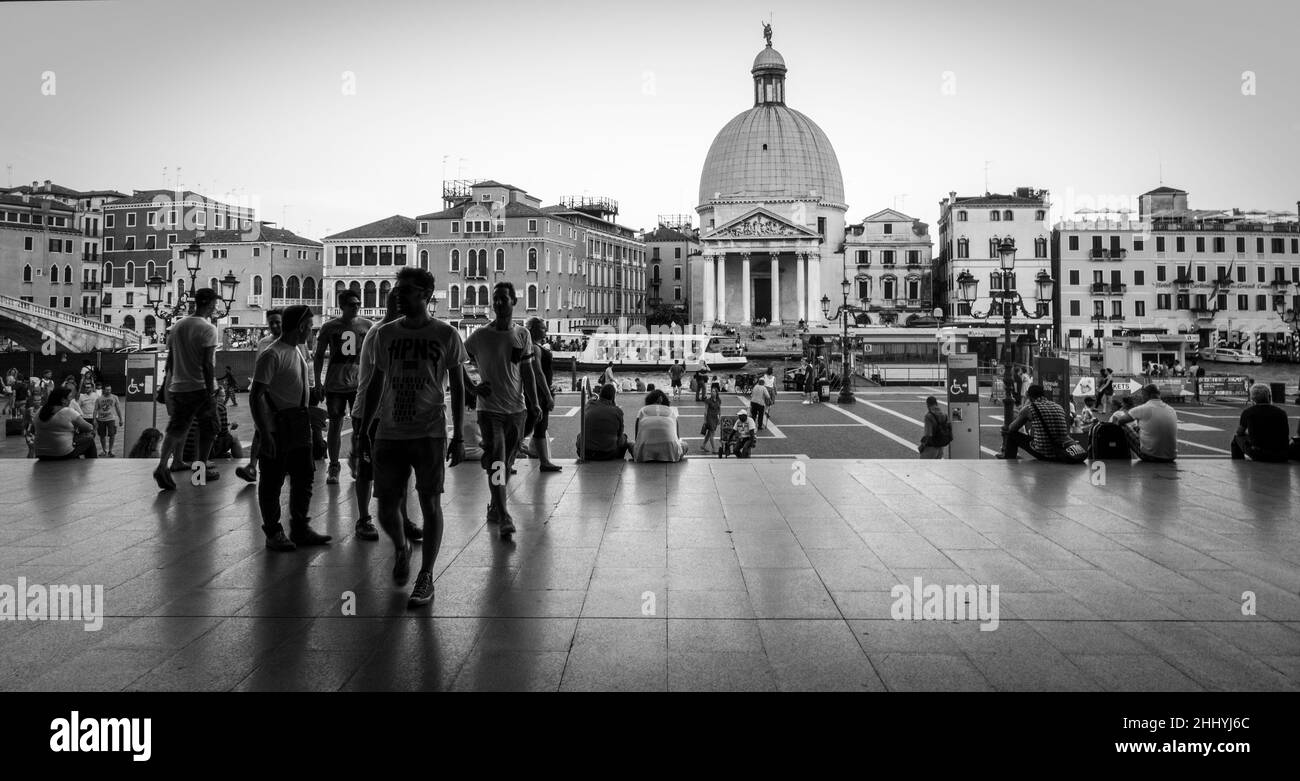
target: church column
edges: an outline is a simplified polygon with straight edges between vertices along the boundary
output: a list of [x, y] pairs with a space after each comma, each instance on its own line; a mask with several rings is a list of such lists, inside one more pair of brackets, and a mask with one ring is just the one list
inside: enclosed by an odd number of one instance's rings
[[741, 257], [742, 311], [742, 324], [747, 326], [751, 324], [753, 319], [752, 312], [752, 297], [750, 267], [750, 252], [742, 252]]
[[775, 325], [780, 323], [780, 293], [779, 270], [779, 253], [774, 252], [769, 253], [771, 273], [771, 323]]
[[716, 256], [717, 266], [716, 299], [716, 317], [719, 322], [727, 322], [726, 300], [725, 295], [726, 290], [725, 271], [727, 255], [725, 253]]
[[713, 254], [703, 255], [702, 294], [702, 301], [703, 309], [701, 323], [708, 325], [716, 320], [715, 261]]
[[797, 316], [798, 320], [807, 321], [807, 288], [805, 275], [805, 271], [807, 263], [807, 257], [805, 253], [799, 252], [795, 256], [796, 276]]
[[808, 292], [807, 296], [809, 319], [823, 322], [825, 318], [821, 311], [821, 299], [822, 295], [820, 279], [820, 253], [808, 253], [806, 257], [808, 262]]

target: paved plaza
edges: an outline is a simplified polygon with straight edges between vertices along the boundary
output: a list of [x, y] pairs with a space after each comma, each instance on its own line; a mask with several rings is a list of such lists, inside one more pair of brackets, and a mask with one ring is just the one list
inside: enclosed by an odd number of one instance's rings
[[[1300, 467], [1191, 458], [1176, 465], [1107, 463], [1105, 471], [1025, 461], [694, 459], [678, 464], [566, 464], [559, 474], [541, 474], [527, 461], [511, 484], [516, 539], [502, 543], [483, 519], [488, 494], [481, 470], [471, 463], [447, 472], [446, 534], [431, 607], [408, 610], [408, 589], [392, 586], [392, 544], [355, 539], [350, 479], [329, 487], [318, 470], [312, 513], [316, 528], [336, 536], [332, 546], [274, 555], [263, 548], [253, 489], [225, 468], [221, 480], [160, 495], [149, 478], [151, 463], [124, 459], [64, 463], [0, 462], [0, 583], [103, 585], [103, 629], [87, 632], [80, 621], [0, 622], [0, 690], [976, 690], [1300, 690]], [[986, 632], [979, 621], [893, 619], [894, 586], [928, 586], [999, 586], [998, 625]]]

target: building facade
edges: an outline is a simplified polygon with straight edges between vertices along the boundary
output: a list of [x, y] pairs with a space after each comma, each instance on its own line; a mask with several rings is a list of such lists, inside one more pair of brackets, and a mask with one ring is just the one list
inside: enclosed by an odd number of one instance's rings
[[1103, 337], [1151, 334], [1181, 334], [1190, 342], [1201, 347], [1219, 344], [1240, 348], [1269, 359], [1300, 360], [1295, 334], [1279, 315], [1279, 310], [1300, 309], [1300, 226], [1294, 214], [1189, 209], [1186, 191], [1163, 186], [1140, 196], [1138, 218], [1067, 220], [1055, 225], [1052, 242], [1058, 283], [1058, 320], [1063, 346], [1079, 349], [1100, 348]]
[[564, 197], [559, 205], [544, 208], [545, 213], [572, 225], [578, 243], [576, 249], [577, 267], [581, 275], [580, 297], [581, 319], [574, 327], [588, 329], [606, 326], [625, 332], [633, 326], [645, 327], [646, 321], [647, 260], [645, 244], [634, 230], [615, 222], [618, 212], [618, 202], [609, 197]]
[[754, 105], [724, 125], [710, 146], [701, 175], [698, 207], [701, 253], [691, 265], [691, 286], [700, 290], [700, 307], [691, 311], [691, 322], [749, 324], [762, 319], [772, 323], [825, 320], [819, 304], [823, 294], [839, 300], [844, 265], [838, 239], [844, 235], [846, 205], [841, 171], [835, 151], [825, 133], [809, 117], [786, 106], [786, 63], [772, 46], [769, 34], [766, 47], [757, 54], [752, 66]]
[[662, 305], [670, 306], [674, 312], [689, 319], [691, 311], [697, 311], [701, 301], [694, 300], [689, 270], [692, 258], [700, 253], [700, 244], [697, 230], [693, 228], [690, 215], [660, 215], [657, 228], [642, 235], [648, 257], [647, 312], [653, 312]]
[[[988, 328], [1004, 326], [999, 303], [988, 294], [1003, 289], [998, 245], [1009, 238], [1017, 249], [1012, 285], [1030, 312], [1041, 315], [1040, 319], [1025, 317], [1017, 308], [1012, 318], [1012, 335], [1017, 341], [1031, 343], [1054, 339], [1053, 301], [1039, 301], [1036, 279], [1039, 272], [1052, 273], [1048, 219], [1050, 200], [1048, 191], [1021, 186], [1012, 193], [961, 197], [954, 192], [940, 202], [939, 254], [934, 264], [934, 287], [937, 307], [943, 309], [947, 324], [974, 329], [969, 348], [984, 360], [996, 360], [1001, 336], [989, 333]], [[957, 277], [967, 270], [978, 281], [978, 297], [972, 306], [959, 300]]]
[[[903, 325], [922, 317], [929, 318], [935, 306], [932, 287], [932, 243], [927, 224], [893, 209], [884, 209], [847, 228], [844, 243], [845, 277], [853, 282], [850, 303], [868, 309], [868, 315], [858, 318], [859, 324]], [[838, 305], [843, 299], [831, 298]]]
[[[381, 319], [386, 312], [387, 300], [397, 271], [416, 262], [417, 246], [416, 220], [402, 215], [395, 215], [325, 237], [322, 241], [324, 260], [323, 278], [324, 316], [333, 318], [339, 314], [338, 295], [349, 288], [361, 297], [361, 316], [376, 320]], [[427, 252], [422, 267], [429, 269]]]

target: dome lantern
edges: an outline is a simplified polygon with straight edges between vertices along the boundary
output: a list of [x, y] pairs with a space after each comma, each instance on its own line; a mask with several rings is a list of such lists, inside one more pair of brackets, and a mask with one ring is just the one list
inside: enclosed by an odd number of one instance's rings
[[766, 45], [755, 58], [751, 71], [755, 85], [755, 105], [785, 105], [785, 77], [787, 70], [784, 59], [780, 53], [772, 47], [770, 26], [765, 24]]

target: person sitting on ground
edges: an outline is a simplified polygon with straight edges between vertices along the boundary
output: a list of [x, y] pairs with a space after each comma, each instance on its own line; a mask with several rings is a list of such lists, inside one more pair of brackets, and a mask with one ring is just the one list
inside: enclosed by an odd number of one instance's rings
[[[1081, 463], [1084, 455], [1079, 447], [1079, 457], [1069, 455], [1067, 449], [1072, 445], [1078, 446], [1068, 435], [1068, 418], [1060, 405], [1046, 397], [1043, 387], [1037, 384], [1030, 384], [1025, 393], [1025, 402], [1015, 420], [1003, 430], [1004, 438], [1004, 450], [996, 455], [998, 459], [1013, 460], [1018, 458], [1018, 449], [1023, 448], [1038, 460], [1072, 463]], [[1030, 426], [1031, 434], [1026, 434], [1022, 430], [1026, 425]]]
[[1121, 415], [1125, 414], [1132, 410], [1138, 403], [1136, 395], [1127, 395], [1118, 398], [1117, 404], [1119, 408], [1110, 415], [1108, 422], [1123, 423], [1124, 421], [1120, 419]]
[[1249, 392], [1252, 404], [1242, 411], [1238, 427], [1231, 443], [1231, 458], [1270, 462], [1286, 462], [1289, 456], [1290, 430], [1287, 413], [1272, 403], [1270, 387], [1261, 383], [1251, 385]]
[[1177, 437], [1178, 421], [1176, 413], [1160, 397], [1159, 388], [1152, 383], [1137, 392], [1137, 403], [1132, 409], [1119, 411], [1112, 417], [1113, 421], [1124, 425], [1130, 448], [1140, 460], [1159, 463], [1171, 463], [1177, 458]]
[[635, 462], [679, 462], [688, 449], [679, 436], [677, 411], [671, 407], [669, 398], [664, 392], [656, 390], [647, 395], [644, 406], [638, 411], [635, 427], [635, 442], [633, 453]]
[[156, 459], [158, 455], [158, 450], [163, 438], [162, 431], [151, 427], [145, 429], [132, 447], [128, 454], [128, 458], [135, 458]]
[[39, 461], [73, 460], [82, 457], [93, 459], [97, 457], [93, 428], [72, 405], [72, 391], [65, 385], [52, 389], [34, 420], [35, 456]]
[[[225, 403], [219, 403], [225, 398], [226, 390], [218, 386], [213, 392], [217, 421], [217, 434], [213, 441], [210, 458], [227, 457], [242, 461], [244, 456], [241, 442], [231, 432], [239, 427], [237, 423], [230, 423]], [[194, 433], [197, 439], [197, 432], [195, 428]]]
[[737, 418], [732, 430], [733, 434], [732, 452], [739, 458], [748, 458], [752, 449], [756, 443], [756, 431], [746, 412], [742, 410], [737, 413]]
[[601, 389], [599, 400], [589, 405], [584, 415], [583, 432], [579, 434], [575, 443], [580, 457], [583, 461], [623, 460], [632, 449], [624, 430], [624, 411], [615, 403], [617, 392], [613, 384], [604, 384]]
[[635, 391], [639, 393], [646, 392], [646, 387], [644, 382], [642, 378], [638, 376], [635, 380]]
[[1076, 423], [1080, 430], [1085, 431], [1090, 429], [1099, 422], [1096, 397], [1092, 396], [1086, 396], [1083, 400], [1083, 409], [1077, 417]]

